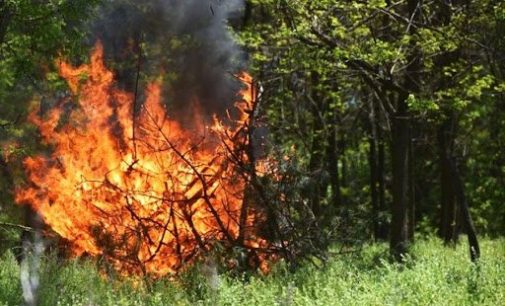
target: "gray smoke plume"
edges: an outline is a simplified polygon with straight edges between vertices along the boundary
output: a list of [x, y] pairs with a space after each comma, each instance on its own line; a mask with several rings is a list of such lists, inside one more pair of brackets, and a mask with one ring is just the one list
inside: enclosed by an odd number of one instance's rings
[[142, 53], [141, 69], [143, 74], [154, 76], [160, 73], [164, 74], [167, 103], [170, 111], [183, 119], [191, 115], [192, 104], [197, 98], [205, 114], [214, 114], [223, 115], [225, 110], [233, 107], [240, 84], [233, 75], [244, 68], [244, 54], [234, 40], [229, 30], [229, 20], [241, 18], [244, 0], [115, 0], [107, 3], [101, 10], [99, 18], [92, 25], [94, 37], [90, 38], [90, 44], [97, 38], [103, 42], [107, 58], [112, 61], [120, 85], [128, 91], [134, 91], [136, 87], [136, 76], [138, 68], [137, 55]]
[[[24, 303], [28, 306], [37, 305], [37, 296], [40, 283], [39, 284], [40, 261], [45, 249], [44, 242], [40, 230], [35, 229], [33, 233], [24, 233], [26, 234], [23, 240], [22, 245], [23, 256], [20, 265], [20, 278]], [[37, 223], [41, 222], [38, 216], [33, 217], [37, 219]]]

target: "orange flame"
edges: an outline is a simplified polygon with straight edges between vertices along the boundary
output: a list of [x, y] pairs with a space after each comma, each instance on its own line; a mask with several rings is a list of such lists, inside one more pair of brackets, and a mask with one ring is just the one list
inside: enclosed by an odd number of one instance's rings
[[177, 121], [169, 118], [162, 102], [160, 82], [148, 84], [145, 101], [133, 120], [134, 96], [115, 87], [114, 76], [104, 65], [102, 44], [97, 43], [89, 63], [76, 68], [63, 61], [59, 63], [59, 70], [79, 102], [70, 113], [62, 107], [53, 108], [43, 120], [33, 111], [29, 118], [40, 130], [44, 142], [54, 149], [50, 157], [39, 156], [27, 158], [24, 163], [30, 185], [16, 191], [16, 203], [29, 205], [38, 212], [51, 229], [70, 243], [73, 255], [104, 256], [119, 270], [129, 273], [146, 273], [159, 276], [177, 272], [184, 264], [193, 260], [202, 252], [208, 250], [215, 241], [232, 242], [241, 239], [243, 244], [257, 249], [267, 243], [254, 235], [254, 224], [261, 217], [250, 208], [243, 209], [246, 176], [237, 174], [235, 167], [228, 157], [231, 151], [242, 159], [248, 159], [239, 148], [248, 142], [245, 132], [253, 106], [254, 94], [251, 77], [244, 73], [241, 78], [246, 88], [240, 92], [242, 99], [235, 104], [241, 114], [229, 127], [216, 119], [212, 127], [206, 129], [207, 136], [197, 136], [181, 127]]

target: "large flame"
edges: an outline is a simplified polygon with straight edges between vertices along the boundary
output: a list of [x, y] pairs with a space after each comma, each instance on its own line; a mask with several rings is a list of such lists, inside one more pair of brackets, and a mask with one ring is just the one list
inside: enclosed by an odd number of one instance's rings
[[240, 94], [242, 98], [235, 104], [241, 115], [227, 126], [216, 119], [209, 128], [195, 118], [196, 129], [205, 131], [204, 136], [183, 129], [177, 120], [170, 119], [163, 105], [159, 81], [147, 86], [145, 100], [136, 115], [133, 110], [136, 99], [133, 94], [118, 89], [115, 85], [113, 73], [104, 66], [102, 46], [98, 43], [91, 57], [90, 64], [74, 67], [63, 61], [59, 63], [60, 74], [67, 82], [78, 103], [70, 101], [62, 102], [42, 118], [35, 110], [29, 118], [39, 129], [43, 139], [52, 149], [52, 155], [27, 158], [24, 162], [30, 185], [16, 191], [16, 202], [32, 206], [52, 230], [68, 241], [74, 255], [103, 256], [119, 270], [131, 273], [146, 273], [156, 275], [164, 275], [178, 271], [185, 263], [190, 262], [202, 252], [210, 249], [216, 241], [261, 248], [266, 242], [254, 235], [254, 224], [260, 216], [249, 207], [245, 207], [244, 194], [247, 176], [237, 170], [237, 163], [231, 162], [230, 155], [236, 160], [248, 160], [243, 148], [248, 143], [247, 128], [252, 107], [254, 94], [250, 76], [245, 74], [241, 77], [245, 87]]

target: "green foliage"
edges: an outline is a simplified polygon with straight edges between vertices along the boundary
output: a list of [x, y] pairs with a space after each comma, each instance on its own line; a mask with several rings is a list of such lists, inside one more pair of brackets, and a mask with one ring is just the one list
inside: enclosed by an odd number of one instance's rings
[[52, 0], [41, 3], [23, 0], [11, 0], [0, 6], [0, 13], [4, 19], [5, 35], [0, 37], [0, 80], [0, 100], [4, 99], [6, 93], [20, 82], [34, 84], [39, 80], [47, 68], [52, 66], [56, 55], [72, 54], [75, 56], [84, 54], [82, 39], [85, 34], [79, 26], [91, 12], [91, 8], [99, 2], [98, 0], [88, 1], [74, 1]]
[[[54, 70], [55, 57], [71, 55], [75, 58], [81, 58], [86, 55], [88, 51], [84, 50], [82, 41], [86, 33], [80, 26], [92, 12], [92, 8], [101, 0], [81, 0], [75, 1], [53, 0], [41, 1], [12, 0], [0, 2], [0, 17], [2, 21], [0, 25], [0, 120], [6, 123], [6, 128], [0, 129], [0, 141], [16, 139], [21, 139], [26, 136], [24, 121], [31, 101], [34, 94], [43, 92], [48, 87], [52, 90], [56, 89], [53, 85], [61, 80], [56, 81], [53, 74], [48, 72]], [[29, 142], [24, 144], [29, 146]]]
[[[471, 264], [467, 257], [467, 246], [463, 243], [454, 248], [443, 247], [437, 239], [432, 238], [418, 242], [404, 265], [389, 262], [385, 244], [365, 246], [359, 253], [338, 256], [319, 269], [311, 265], [304, 266], [294, 273], [288, 272], [280, 262], [270, 276], [264, 277], [254, 276], [247, 279], [221, 275], [218, 289], [214, 292], [206, 286], [207, 282], [197, 270], [183, 276], [184, 282], [161, 280], [147, 284], [140, 279], [109, 278], [97, 272], [90, 262], [74, 261], [63, 263], [52, 257], [45, 258], [41, 273], [40, 305], [212, 305], [400, 305], [498, 305], [505, 297], [505, 281], [502, 276], [505, 271], [505, 241], [483, 239], [483, 259], [476, 265]], [[18, 280], [19, 268], [11, 254], [7, 253], [0, 260], [0, 305], [20, 305], [21, 289]]]
[[[420, 20], [410, 22], [408, 2], [366, 1], [284, 1], [256, 0], [252, 2], [254, 18], [239, 35], [244, 46], [251, 51], [253, 68], [263, 86], [262, 101], [273, 145], [296, 156], [302, 172], [327, 172], [331, 176], [340, 175], [340, 193], [348, 210], [369, 220], [371, 208], [367, 148], [368, 137], [373, 137], [369, 120], [371, 103], [380, 103], [375, 119], [386, 138], [386, 150], [390, 150], [392, 116], [402, 103], [406, 104], [406, 112], [413, 124], [414, 176], [416, 197], [421, 207], [418, 211], [417, 221], [423, 220], [423, 230], [438, 226], [440, 195], [436, 131], [450, 115], [457, 121], [453, 131], [454, 145], [451, 152], [461, 168], [468, 198], [479, 231], [497, 235], [505, 234], [505, 206], [498, 204], [505, 201], [505, 179], [501, 173], [505, 163], [502, 155], [505, 137], [504, 97], [503, 32], [505, 28], [503, 1], [487, 0], [469, 5], [455, 4], [445, 6], [437, 2], [423, 2], [419, 8]], [[323, 180], [319, 198], [329, 215], [339, 210], [334, 208], [335, 188], [328, 188]], [[389, 187], [386, 196], [391, 192], [391, 165], [387, 159], [383, 174]], [[415, 71], [408, 71], [413, 57], [420, 61]], [[342, 144], [333, 149], [331, 140], [336, 138]], [[337, 167], [329, 168], [333, 162]]]
[[13, 305], [20, 305], [22, 301], [21, 286], [19, 279], [19, 267], [12, 253], [10, 252], [6, 252], [0, 256], [0, 305], [4, 306]]

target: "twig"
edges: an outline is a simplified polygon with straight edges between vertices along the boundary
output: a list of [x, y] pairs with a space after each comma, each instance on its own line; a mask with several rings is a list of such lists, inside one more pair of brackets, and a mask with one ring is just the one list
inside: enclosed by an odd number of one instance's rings
[[7, 222], [0, 222], [0, 227], [10, 227], [15, 228], [20, 230], [34, 232], [35, 230], [34, 228], [18, 224], [11, 223]]

